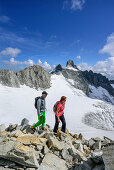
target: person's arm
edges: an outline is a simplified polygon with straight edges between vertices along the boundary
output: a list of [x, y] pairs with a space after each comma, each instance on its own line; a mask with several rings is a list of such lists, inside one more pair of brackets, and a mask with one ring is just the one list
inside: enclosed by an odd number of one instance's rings
[[40, 118], [41, 116], [40, 110], [41, 104], [41, 99], [38, 99], [37, 102], [37, 111]]
[[57, 113], [58, 122], [60, 122], [59, 114], [60, 108], [57, 108], [56, 115]]

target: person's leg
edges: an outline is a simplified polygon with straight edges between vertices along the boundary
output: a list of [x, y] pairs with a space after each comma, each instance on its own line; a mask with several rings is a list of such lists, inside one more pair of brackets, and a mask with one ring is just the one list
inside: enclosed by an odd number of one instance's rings
[[66, 128], [66, 123], [65, 119], [64, 114], [61, 116], [60, 115], [60, 119], [62, 123], [62, 125], [61, 132], [62, 130], [65, 134]]
[[46, 127], [45, 126], [46, 119], [45, 115], [45, 111], [43, 114], [42, 112], [42, 128]]
[[56, 134], [57, 132], [59, 123], [58, 120], [57, 116], [55, 116], [55, 123], [54, 130], [53, 130]]
[[40, 118], [38, 113], [37, 112], [38, 116], [38, 122], [37, 123], [33, 125], [33, 129], [34, 128], [42, 124], [42, 117]]

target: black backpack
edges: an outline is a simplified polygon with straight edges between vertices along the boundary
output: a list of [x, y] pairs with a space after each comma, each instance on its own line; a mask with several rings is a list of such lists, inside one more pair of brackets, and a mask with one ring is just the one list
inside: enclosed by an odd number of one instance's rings
[[38, 99], [41, 99], [41, 97], [36, 97], [35, 100], [35, 104], [34, 105], [37, 110], [37, 103]]

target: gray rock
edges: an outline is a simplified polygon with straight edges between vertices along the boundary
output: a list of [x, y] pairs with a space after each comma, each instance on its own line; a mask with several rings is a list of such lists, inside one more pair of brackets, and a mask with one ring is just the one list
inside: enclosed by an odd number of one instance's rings
[[95, 164], [104, 164], [102, 156], [96, 156], [91, 158]]
[[5, 124], [1, 124], [0, 127], [0, 132], [5, 131]]
[[51, 153], [47, 153], [42, 162], [40, 166], [39, 165], [39, 170], [58, 170], [62, 169], [63, 170], [67, 170], [68, 169], [64, 160], [61, 159], [57, 156]]
[[110, 94], [114, 97], [114, 89], [111, 85], [109, 80], [107, 79], [109, 78], [107, 78], [101, 74], [99, 73], [93, 73], [90, 69], [90, 71], [85, 70], [87, 71], [84, 71], [82, 72], [84, 77], [85, 77], [89, 84], [96, 86], [94, 87], [99, 87], [100, 86], [106, 89], [109, 93]]
[[70, 154], [68, 149], [65, 148], [63, 149], [61, 154], [63, 159], [66, 161], [71, 162], [73, 158]]
[[28, 150], [28, 152], [24, 152], [21, 150], [17, 149], [17, 145], [20, 145], [21, 146], [20, 142], [14, 141], [7, 141], [9, 142], [0, 143], [0, 158], [1, 158], [12, 161], [12, 162], [17, 163], [22, 166], [24, 166], [34, 168], [38, 168], [38, 166], [39, 166], [35, 156], [35, 154], [31, 149], [30, 153]]
[[21, 121], [21, 126], [26, 125], [30, 124], [29, 123], [29, 120], [25, 118]]
[[75, 68], [79, 70], [75, 64], [74, 64], [73, 60], [68, 60], [66, 64], [66, 67], [71, 67]]
[[110, 146], [104, 147], [103, 150], [103, 155], [102, 155], [105, 166], [105, 170], [114, 170], [114, 145], [112, 145]]
[[16, 73], [18, 79], [21, 85], [25, 85], [24, 84], [32, 88], [37, 88], [35, 89], [41, 88], [43, 89], [51, 87], [50, 86], [50, 74], [44, 70], [41, 66], [35, 65], [28, 67], [23, 70]]
[[15, 87], [20, 87], [20, 85], [24, 85], [24, 84], [32, 88], [36, 88], [36, 89], [40, 88], [45, 89], [50, 87], [50, 79], [51, 77], [49, 73], [45, 71], [42, 67], [37, 65], [33, 65], [33, 66], [28, 67], [21, 71], [14, 73], [13, 71], [9, 70], [0, 70], [0, 83], [6, 86]]
[[13, 71], [9, 70], [0, 70], [0, 83], [3, 85], [11, 87], [20, 87], [20, 84], [18, 79], [16, 75]]
[[83, 163], [75, 166], [74, 170], [92, 170], [91, 166], [90, 166], [85, 162], [83, 162]]
[[6, 131], [10, 131], [10, 132], [14, 130], [16, 130], [17, 126], [17, 124], [10, 124], [8, 128], [6, 128]]
[[92, 139], [91, 138], [88, 142], [88, 145], [91, 149], [95, 143], [96, 142]]
[[101, 141], [99, 141], [101, 140], [97, 141], [93, 144], [92, 148], [95, 149], [99, 149], [100, 151], [101, 147]]
[[92, 169], [95, 170], [105, 170], [105, 165], [103, 164], [99, 165], [97, 165]]

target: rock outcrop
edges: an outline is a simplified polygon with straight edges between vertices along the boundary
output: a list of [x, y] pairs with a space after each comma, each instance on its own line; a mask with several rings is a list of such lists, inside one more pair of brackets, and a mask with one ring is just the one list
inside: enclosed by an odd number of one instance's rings
[[0, 70], [0, 83], [3, 85], [11, 87], [20, 87], [20, 85], [24, 85], [24, 84], [30, 87], [38, 89], [39, 88], [45, 89], [50, 87], [50, 77], [51, 77], [49, 73], [44, 70], [43, 68], [37, 65], [33, 65], [33, 66], [28, 67], [21, 71], [15, 73], [15, 72], [8, 70]]
[[107, 79], [109, 78], [107, 78], [101, 74], [99, 73], [93, 73], [90, 69], [90, 71], [85, 70], [87, 71], [84, 71], [82, 72], [85, 78], [87, 79], [88, 83], [96, 87], [99, 87], [100, 86], [106, 89], [109, 93], [111, 95], [114, 97], [114, 89], [111, 85], [109, 80]]
[[110, 84], [114, 84], [114, 80], [110, 80]]
[[27, 68], [26, 68], [23, 70], [16, 73], [16, 75], [21, 85], [25, 85], [24, 84], [28, 86], [33, 88], [34, 86], [37, 90], [40, 86], [40, 88], [46, 88], [50, 87], [50, 74], [44, 70], [41, 66], [35, 65], [31, 66]]
[[72, 60], [68, 60], [70, 61], [67, 61], [66, 67], [62, 67], [60, 64], [56, 66], [55, 71], [52, 72], [52, 74], [58, 74], [62, 73], [62, 74], [66, 79], [67, 81], [71, 80], [74, 82], [72, 83], [71, 84], [71, 85], [78, 89], [82, 90], [85, 94], [89, 95], [89, 86], [88, 82], [84, 76], [83, 77], [82, 71], [79, 70]]
[[[46, 125], [44, 132], [40, 128], [35, 131], [32, 130], [28, 120], [24, 118], [20, 125], [16, 124], [11, 124], [5, 129], [3, 123], [0, 127], [0, 169], [9, 168], [7, 169], [28, 170], [37, 170], [35, 169], [44, 170], [56, 170], [60, 169], [65, 170], [103, 170], [106, 168], [112, 170], [111, 168], [114, 166], [113, 157], [114, 156], [113, 151], [113, 146], [111, 143], [110, 139], [106, 138], [102, 139], [98, 138], [92, 138], [87, 140], [80, 134], [71, 134], [67, 129], [66, 133], [61, 132], [59, 128], [57, 134], [54, 134], [53, 131], [49, 125]], [[110, 147], [112, 148], [106, 149], [106, 148]]]
[[105, 165], [105, 170], [113, 170], [114, 168], [114, 145], [110, 145], [112, 146], [104, 147], [103, 150], [103, 158]]
[[20, 83], [16, 75], [13, 71], [9, 70], [0, 70], [0, 83], [3, 85], [11, 87], [20, 87]]

